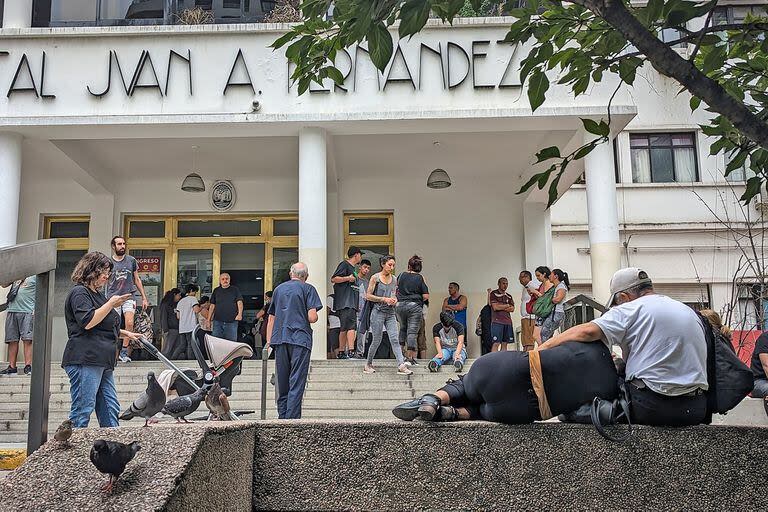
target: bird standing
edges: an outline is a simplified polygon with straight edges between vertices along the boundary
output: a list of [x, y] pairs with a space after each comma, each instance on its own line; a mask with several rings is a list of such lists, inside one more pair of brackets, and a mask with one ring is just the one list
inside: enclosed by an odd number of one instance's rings
[[165, 392], [157, 381], [154, 372], [150, 371], [147, 376], [148, 384], [146, 390], [132, 403], [130, 407], [118, 417], [122, 420], [129, 420], [138, 416], [145, 418], [145, 427], [148, 426], [149, 419], [162, 410], [165, 403], [166, 397]]
[[224, 420], [230, 419], [229, 413], [230, 411], [230, 406], [227, 398], [218, 382], [215, 382], [209, 390], [205, 398], [206, 405], [211, 413], [219, 419]]
[[199, 407], [206, 395], [206, 391], [203, 387], [191, 394], [182, 396], [171, 400], [166, 403], [161, 412], [164, 414], [174, 417], [179, 423], [182, 419], [186, 423], [190, 423], [185, 417], [195, 412]]
[[90, 460], [100, 472], [109, 475], [109, 479], [101, 488], [102, 491], [111, 492], [114, 484], [125, 470], [126, 466], [135, 456], [141, 447], [138, 442], [135, 441], [127, 445], [119, 442], [99, 439], [95, 441], [90, 452]]
[[69, 439], [71, 438], [73, 431], [73, 425], [71, 419], [65, 419], [58, 427], [54, 435], [54, 439], [61, 445], [69, 445]]

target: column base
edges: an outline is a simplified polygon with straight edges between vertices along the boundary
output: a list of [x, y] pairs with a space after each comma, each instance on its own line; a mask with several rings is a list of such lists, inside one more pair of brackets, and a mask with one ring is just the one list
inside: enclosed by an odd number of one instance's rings
[[590, 243], [591, 277], [592, 275], [592, 292], [595, 299], [599, 302], [604, 304], [610, 296], [610, 282], [614, 273], [621, 268], [621, 243], [616, 242]]

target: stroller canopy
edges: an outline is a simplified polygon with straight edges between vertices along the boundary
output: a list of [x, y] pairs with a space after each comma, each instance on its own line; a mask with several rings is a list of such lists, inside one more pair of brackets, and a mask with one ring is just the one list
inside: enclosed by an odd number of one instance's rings
[[204, 338], [206, 350], [212, 364], [217, 368], [225, 365], [238, 357], [249, 358], [253, 356], [253, 351], [251, 347], [244, 343], [235, 342], [225, 339], [216, 337], [206, 334]]

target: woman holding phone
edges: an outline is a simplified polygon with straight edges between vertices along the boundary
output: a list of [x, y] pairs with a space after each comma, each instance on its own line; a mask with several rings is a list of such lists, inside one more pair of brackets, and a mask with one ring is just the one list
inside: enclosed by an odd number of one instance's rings
[[91, 414], [95, 410], [100, 427], [117, 427], [120, 408], [115, 387], [113, 373], [119, 348], [119, 337], [136, 340], [140, 335], [120, 329], [120, 316], [114, 310], [132, 297], [132, 294], [117, 295], [107, 299], [102, 291], [113, 267], [112, 259], [99, 252], [89, 252], [80, 259], [73, 272], [71, 278], [75, 285], [67, 296], [65, 303], [65, 319], [69, 338], [62, 358], [62, 366], [70, 379], [71, 408], [69, 417], [75, 428], [87, 428]]

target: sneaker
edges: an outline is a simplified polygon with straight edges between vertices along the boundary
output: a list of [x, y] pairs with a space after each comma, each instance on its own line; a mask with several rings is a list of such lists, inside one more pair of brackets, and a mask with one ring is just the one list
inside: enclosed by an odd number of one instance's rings
[[412, 364], [410, 360], [406, 359], [405, 358], [403, 365], [410, 367]]
[[130, 357], [128, 355], [127, 349], [123, 349], [120, 351], [119, 358], [120, 362], [125, 363], [131, 362], [132, 361]]
[[337, 354], [337, 359], [342, 360], [344, 360], [348, 359], [346, 352], [341, 352]]
[[29, 376], [30, 375], [32, 374], [32, 369], [31, 365], [25, 365], [24, 369], [23, 370], [24, 374]]
[[363, 373], [370, 374], [372, 374], [376, 372], [376, 370], [370, 365], [366, 364], [363, 370]]
[[347, 357], [349, 360], [353, 360], [358, 359], [360, 358], [356, 351], [352, 350], [347, 352]]
[[432, 372], [437, 372], [439, 369], [439, 367], [436, 361], [432, 360], [430, 360], [427, 366], [429, 371]]
[[403, 375], [409, 375], [413, 374], [413, 371], [404, 363], [398, 367], [398, 374]]
[[17, 368], [8, 366], [7, 368], [1, 371], [0, 370], [0, 375], [7, 375], [9, 376], [18, 374], [18, 370]]
[[457, 360], [457, 361], [454, 362], [454, 366], [455, 370], [456, 373], [460, 373], [463, 369], [463, 364], [462, 362]]
[[416, 358], [411, 358], [411, 359], [407, 361], [409, 361], [411, 366], [420, 366], [418, 362], [414, 359]]

